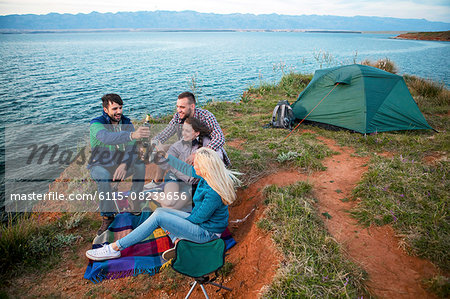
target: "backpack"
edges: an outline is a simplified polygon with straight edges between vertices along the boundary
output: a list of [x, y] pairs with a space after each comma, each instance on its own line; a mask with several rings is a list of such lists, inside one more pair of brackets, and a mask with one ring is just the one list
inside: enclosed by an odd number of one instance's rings
[[270, 125], [274, 128], [284, 128], [291, 129], [295, 119], [292, 109], [288, 101], [286, 100], [281, 100], [283, 101], [279, 101], [273, 111], [272, 118]]

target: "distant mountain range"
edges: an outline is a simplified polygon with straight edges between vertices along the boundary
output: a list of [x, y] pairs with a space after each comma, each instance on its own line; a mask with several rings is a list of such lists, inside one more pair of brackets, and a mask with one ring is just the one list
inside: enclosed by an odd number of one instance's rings
[[200, 13], [193, 11], [143, 11], [137, 12], [100, 13], [94, 12], [87, 14], [66, 14], [52, 13], [44, 15], [37, 15], [33, 14], [0, 16], [0, 28], [3, 32], [19, 30], [86, 30], [105, 29], [144, 29], [167, 30], [236, 30], [241, 29], [252, 30], [333, 30], [366, 31], [443, 31], [450, 30], [450, 23], [428, 21], [424, 19], [409, 19], [357, 16], [353, 17], [308, 15], [301, 15], [297, 16], [291, 15], [265, 14], [260, 15], [235, 13], [231, 14]]

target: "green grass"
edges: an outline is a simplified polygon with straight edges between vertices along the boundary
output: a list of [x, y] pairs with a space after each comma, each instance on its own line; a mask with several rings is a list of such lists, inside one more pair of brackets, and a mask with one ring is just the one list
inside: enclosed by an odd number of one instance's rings
[[274, 240], [282, 252], [286, 259], [279, 270], [275, 280], [263, 297], [269, 298], [354, 298], [362, 296], [367, 297], [368, 293], [364, 286], [366, 275], [363, 270], [359, 268], [345, 257], [341, 247], [327, 232], [315, 206], [316, 201], [312, 196], [312, 186], [300, 181], [297, 184], [282, 188], [271, 186], [265, 189], [265, 202], [268, 206], [266, 211], [265, 218], [259, 221], [258, 226], [271, 232]]
[[446, 114], [450, 109], [450, 92], [443, 83], [439, 83], [429, 80], [409, 75], [404, 75], [405, 82], [407, 83], [409, 89], [415, 100], [421, 109], [425, 113], [433, 113], [440, 114], [438, 113]]
[[[386, 132], [370, 135], [353, 134], [345, 131], [331, 131], [319, 128], [315, 128], [319, 135], [334, 139], [342, 146], [349, 146], [353, 147], [358, 155], [365, 156], [377, 153], [389, 152], [398, 155], [411, 159], [419, 160], [435, 152], [445, 151], [446, 153], [450, 148], [450, 144], [448, 141], [449, 135], [446, 131], [438, 134], [430, 130], [395, 132]], [[442, 125], [446, 126], [442, 120]]]
[[380, 157], [373, 157], [370, 163], [369, 170], [354, 191], [354, 196], [362, 200], [353, 211], [353, 215], [361, 222], [367, 225], [374, 224], [381, 225], [392, 224], [396, 230], [402, 234], [413, 252], [418, 255], [429, 259], [434, 262], [445, 271], [450, 270], [450, 227], [448, 215], [449, 208], [448, 196], [450, 192], [450, 181], [448, 176], [449, 162], [439, 162], [434, 166], [430, 166], [405, 158], [395, 157], [391, 159]]
[[425, 282], [426, 286], [441, 298], [449, 298], [450, 296], [450, 278], [448, 277], [438, 275], [438, 276], [435, 277]]
[[9, 279], [25, 272], [38, 270], [43, 271], [51, 268], [58, 262], [62, 249], [73, 247], [82, 236], [77, 233], [72, 233], [73, 230], [79, 226], [89, 227], [89, 224], [84, 219], [84, 214], [66, 214], [56, 221], [51, 223], [41, 224], [37, 216], [32, 214], [21, 214], [15, 218], [10, 216], [8, 223], [3, 223], [0, 228], [0, 263], [2, 266], [0, 270], [0, 278], [3, 284]]

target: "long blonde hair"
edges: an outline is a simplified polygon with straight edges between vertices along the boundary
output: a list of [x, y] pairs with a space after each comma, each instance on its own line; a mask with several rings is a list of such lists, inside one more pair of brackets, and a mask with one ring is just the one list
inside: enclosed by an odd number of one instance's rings
[[226, 205], [232, 204], [236, 198], [235, 186], [239, 185], [242, 182], [235, 176], [241, 173], [233, 171], [227, 169], [218, 154], [213, 150], [207, 147], [203, 147], [198, 149], [195, 155], [195, 161], [202, 172], [202, 176], [206, 181], [210, 187], [220, 195], [223, 203]]

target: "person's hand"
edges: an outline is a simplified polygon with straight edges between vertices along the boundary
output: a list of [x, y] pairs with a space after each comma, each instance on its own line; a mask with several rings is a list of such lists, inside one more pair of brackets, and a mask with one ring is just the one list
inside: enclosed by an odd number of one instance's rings
[[164, 151], [163, 146], [163, 145], [160, 141], [155, 139], [156, 140], [152, 140], [152, 144], [154, 145], [155, 150], [159, 152], [160, 151]]
[[156, 141], [155, 148], [156, 151], [158, 155], [159, 155], [167, 159], [168, 157], [168, 153], [166, 152], [164, 147], [162, 143], [158, 141]]
[[131, 133], [131, 139], [138, 139], [149, 138], [150, 136], [150, 131], [149, 127], [141, 126], [135, 131]]
[[192, 154], [186, 159], [186, 163], [192, 165], [194, 164], [195, 154], [194, 152], [193, 154]]
[[123, 163], [119, 165], [114, 173], [113, 177], [113, 181], [120, 180], [118, 181], [122, 181], [125, 178], [126, 174], [126, 163]]

